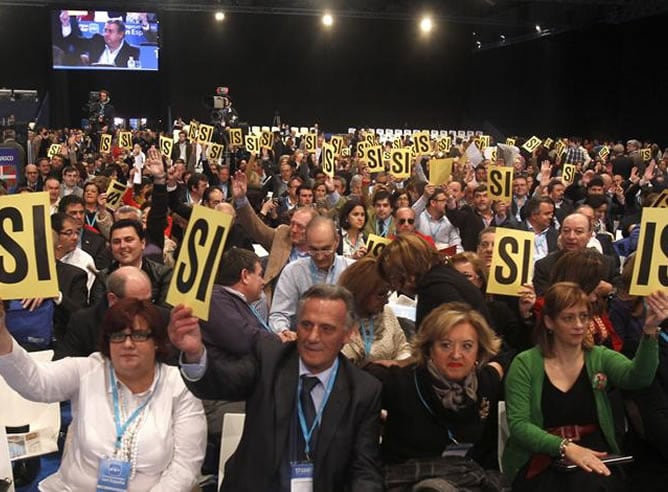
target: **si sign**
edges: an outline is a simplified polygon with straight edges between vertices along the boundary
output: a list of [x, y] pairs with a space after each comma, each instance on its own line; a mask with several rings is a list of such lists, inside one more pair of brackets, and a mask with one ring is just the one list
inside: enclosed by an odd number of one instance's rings
[[232, 216], [197, 204], [193, 209], [178, 258], [174, 268], [174, 274], [167, 294], [166, 301], [173, 306], [183, 304], [193, 309], [193, 315], [208, 321], [209, 309], [213, 282], [222, 256], [224, 247], [232, 220]]
[[5, 196], [0, 197], [0, 298], [6, 300], [41, 297], [57, 297], [59, 292], [54, 251], [49, 218], [49, 202], [48, 193], [40, 192]]
[[374, 234], [370, 234], [366, 246], [367, 252], [367, 256], [371, 256], [376, 257], [380, 256], [380, 255], [387, 244], [391, 243], [391, 240]]
[[663, 208], [643, 208], [638, 248], [630, 288], [630, 295], [646, 296], [658, 290], [666, 291], [668, 287], [668, 215]]
[[490, 197], [495, 200], [502, 200], [509, 203], [512, 197], [512, 190], [513, 168], [505, 166], [490, 166], [488, 172], [488, 189]]
[[487, 293], [517, 296], [522, 285], [531, 281], [532, 275], [534, 248], [534, 233], [530, 232], [504, 228], [497, 228], [490, 272], [487, 288]]

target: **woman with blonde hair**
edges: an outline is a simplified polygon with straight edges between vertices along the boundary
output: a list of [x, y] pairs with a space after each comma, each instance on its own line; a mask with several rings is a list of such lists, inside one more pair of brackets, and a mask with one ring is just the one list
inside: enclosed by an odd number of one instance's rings
[[[500, 394], [504, 370], [502, 364], [492, 360], [499, 353], [501, 342], [482, 316], [465, 303], [446, 303], [433, 310], [424, 320], [420, 330], [413, 341], [414, 364], [404, 367], [383, 367], [372, 363], [367, 370], [383, 383], [382, 407], [388, 411], [381, 451], [388, 468], [388, 478], [394, 475], [393, 465], [400, 465], [405, 469], [415, 463], [415, 471], [419, 480], [435, 477], [426, 475], [419, 470], [440, 469], [453, 459], [466, 458], [465, 464], [481, 472], [480, 467], [494, 469], [496, 461], [496, 407]], [[436, 474], [437, 478], [451, 482], [456, 481], [455, 477]]]

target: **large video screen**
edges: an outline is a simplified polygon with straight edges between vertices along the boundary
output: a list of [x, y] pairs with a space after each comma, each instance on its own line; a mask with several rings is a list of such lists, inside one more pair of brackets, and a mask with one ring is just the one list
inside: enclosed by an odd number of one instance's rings
[[131, 12], [76, 10], [54, 10], [51, 17], [52, 32], [53, 68], [72, 70], [116, 70], [157, 71], [159, 67], [159, 21], [156, 13], [148, 12]]

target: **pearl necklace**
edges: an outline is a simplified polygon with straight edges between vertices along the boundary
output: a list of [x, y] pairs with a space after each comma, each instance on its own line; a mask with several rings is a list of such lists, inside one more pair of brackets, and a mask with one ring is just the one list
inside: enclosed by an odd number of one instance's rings
[[[146, 405], [139, 415], [128, 427], [123, 435], [121, 442], [121, 447], [115, 451], [115, 458], [121, 460], [129, 462], [131, 467], [131, 471], [130, 480], [136, 476], [138, 445], [138, 437], [139, 431], [146, 417], [148, 405]], [[119, 391], [120, 404], [122, 419], [126, 420], [131, 412], [127, 408], [124, 396], [125, 391]]]

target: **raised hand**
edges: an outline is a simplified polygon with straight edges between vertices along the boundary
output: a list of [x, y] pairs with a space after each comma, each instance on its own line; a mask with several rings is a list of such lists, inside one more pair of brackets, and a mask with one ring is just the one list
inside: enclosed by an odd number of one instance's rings
[[247, 192], [248, 180], [246, 174], [241, 171], [237, 171], [234, 176], [232, 180], [232, 187], [233, 197], [235, 200], [239, 200], [245, 198]]
[[168, 333], [171, 343], [184, 354], [184, 361], [188, 363], [198, 362], [202, 355], [204, 350], [198, 318], [192, 316], [192, 309], [181, 304], [173, 308], [170, 315], [170, 319], [168, 327]]

